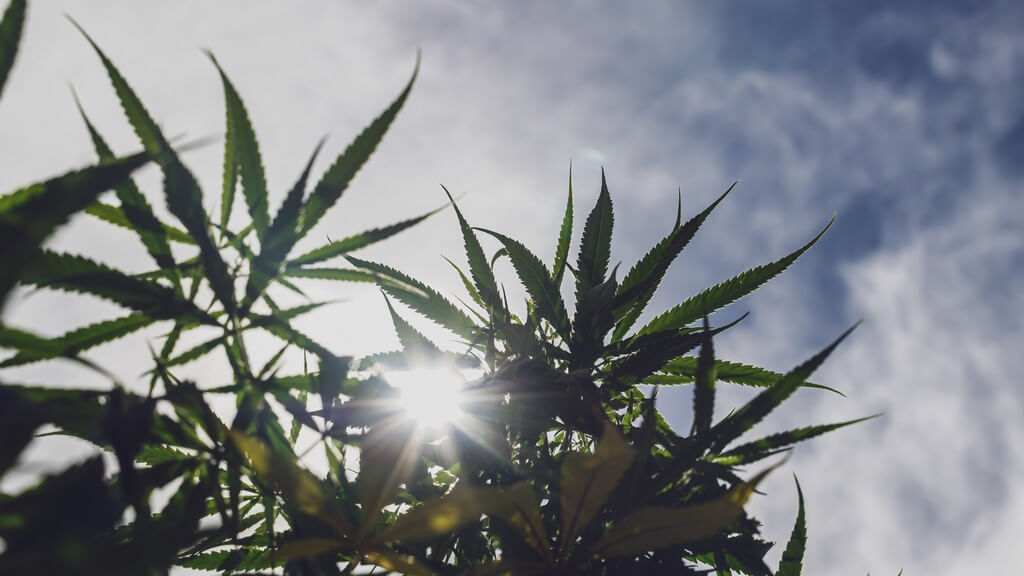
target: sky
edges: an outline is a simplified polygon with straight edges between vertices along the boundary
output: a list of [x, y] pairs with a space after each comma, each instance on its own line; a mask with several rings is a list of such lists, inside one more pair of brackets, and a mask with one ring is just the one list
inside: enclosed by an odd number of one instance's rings
[[[1015, 535], [1024, 532], [1024, 492], [1015, 481], [1024, 470], [1024, 358], [1024, 57], [1024, 4], [1009, 1], [799, 2], [648, 2], [641, 5], [594, 1], [486, 3], [436, 0], [417, 3], [318, 0], [299, 3], [206, 2], [142, 3], [122, 0], [32, 2], [23, 48], [0, 105], [0, 190], [9, 190], [94, 159], [68, 88], [72, 84], [94, 121], [122, 153], [138, 148], [97, 59], [63, 15], [70, 14], [103, 46], [168, 133], [219, 139], [223, 131], [223, 97], [216, 72], [200, 49], [212, 49], [244, 98], [256, 130], [276, 207], [320, 136], [329, 136], [323, 159], [337, 154], [402, 89], [420, 50], [423, 63], [411, 98], [375, 155], [309, 241], [316, 243], [419, 214], [445, 202], [440, 183], [453, 190], [471, 223], [510, 233], [550, 261], [565, 199], [570, 161], [579, 223], [596, 198], [603, 167], [616, 208], [613, 260], [627, 268], [672, 226], [677, 190], [682, 192], [684, 215], [694, 215], [738, 178], [741, 182], [675, 264], [650, 308], [659, 312], [716, 282], [797, 249], [836, 214], [836, 223], [817, 246], [781, 277], [719, 315], [723, 321], [751, 311], [751, 316], [716, 342], [718, 356], [784, 371], [812, 355], [858, 319], [864, 322], [814, 377], [848, 396], [803, 390], [761, 426], [763, 433], [885, 412], [882, 417], [801, 445], [750, 506], [770, 539], [785, 541], [797, 510], [792, 471], [805, 490], [810, 538], [806, 573], [913, 574], [1014, 573], [1024, 564]], [[342, 300], [302, 327], [341, 353], [364, 354], [395, 345], [381, 298], [367, 288], [317, 285], [316, 296]], [[363, 255], [391, 263], [451, 294], [462, 292], [442, 256], [463, 257], [455, 218], [448, 210]], [[7, 322], [53, 335], [114, 313], [114, 307], [83, 298], [25, 293], [8, 307]], [[127, 235], [80, 217], [54, 238], [53, 245], [143, 270], [147, 257]], [[146, 367], [145, 337], [97, 349], [89, 357], [130, 377]], [[207, 191], [207, 209], [215, 211], [222, 156], [217, 142], [185, 156]], [[71, 365], [53, 364], [9, 372], [26, 382], [76, 379], [84, 385], [104, 385]], [[658, 400], [675, 426], [689, 427], [689, 391], [664, 389]], [[750, 395], [722, 385], [718, 417]], [[158, 174], [150, 170], [140, 177], [154, 204], [160, 204]], [[216, 366], [189, 366], [196, 378], [216, 373]]]

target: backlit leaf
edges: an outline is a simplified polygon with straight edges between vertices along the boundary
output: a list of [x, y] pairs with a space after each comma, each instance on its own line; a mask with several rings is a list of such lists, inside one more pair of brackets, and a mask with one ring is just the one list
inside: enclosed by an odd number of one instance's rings
[[618, 523], [599, 541], [589, 551], [589, 557], [612, 558], [640, 554], [664, 548], [692, 543], [717, 535], [728, 528], [742, 516], [744, 506], [758, 485], [774, 467], [760, 473], [749, 482], [742, 483], [725, 495], [705, 503], [678, 508], [662, 507], [647, 507], [631, 514]]
[[286, 502], [308, 515], [317, 517], [333, 528], [339, 537], [350, 537], [353, 532], [351, 523], [343, 506], [326, 490], [324, 485], [311, 474], [298, 466], [295, 462], [272, 450], [260, 441], [246, 436], [236, 430], [231, 430], [230, 437], [239, 450], [246, 455], [257, 477], [280, 490]]
[[473, 338], [476, 327], [472, 319], [438, 292], [430, 287], [395, 268], [349, 256], [347, 260], [357, 267], [372, 273], [383, 290], [401, 302], [432, 321], [446, 328], [455, 334], [467, 339]]
[[600, 511], [626, 471], [633, 462], [635, 451], [612, 423], [606, 421], [594, 454], [573, 453], [566, 457], [561, 468], [560, 504], [561, 516], [561, 558], [567, 558], [573, 547], [580, 532]]

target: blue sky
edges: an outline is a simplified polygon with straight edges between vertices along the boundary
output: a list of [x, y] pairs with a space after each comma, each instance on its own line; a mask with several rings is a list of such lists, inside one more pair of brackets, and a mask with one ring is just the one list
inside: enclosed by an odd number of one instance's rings
[[[798, 448], [787, 468], [800, 476], [807, 497], [810, 545], [807, 573], [918, 574], [1008, 573], [1024, 559], [1012, 537], [1024, 528], [1024, 494], [1013, 482], [1024, 471], [1022, 361], [1024, 338], [1024, 34], [1024, 6], [1016, 2], [651, 2], [627, 7], [612, 2], [518, 2], [498, 6], [453, 1], [360, 3], [323, 0], [296, 5], [185, 1], [167, 5], [100, 0], [34, 3], [22, 55], [0, 107], [0, 190], [91, 160], [90, 149], [67, 89], [72, 82], [96, 122], [124, 152], [134, 145], [98, 62], [61, 14], [70, 12], [103, 45], [170, 133], [204, 137], [222, 132], [222, 97], [215, 72], [198, 49], [212, 48], [244, 97], [260, 137], [269, 180], [280, 199], [319, 136], [330, 134], [327, 153], [334, 154], [397, 93], [422, 49], [424, 66], [410, 101], [382, 147], [320, 231], [332, 237], [405, 217], [442, 204], [441, 184], [466, 195], [461, 204], [473, 223], [512, 233], [541, 255], [552, 254], [572, 160], [578, 213], [589, 210], [604, 166], [617, 210], [614, 258], [629, 266], [671, 226], [677, 189], [682, 189], [684, 212], [692, 215], [739, 177], [742, 182], [676, 264], [651, 307], [661, 311], [697, 290], [797, 248], [837, 213], [836, 226], [793, 269], [722, 316], [753, 315], [717, 346], [720, 355], [784, 370], [811, 355], [858, 318], [865, 322], [817, 377], [849, 395], [801, 394], [765, 425], [765, 431], [884, 412], [887, 416]], [[445, 213], [366, 255], [394, 263], [454, 294], [460, 287], [438, 255], [461, 256], [452, 214]], [[369, 352], [393, 344], [391, 333], [358, 334], [338, 326], [379, 325], [386, 312], [372, 290], [323, 288], [322, 297], [348, 297], [309, 329], [345, 353]], [[84, 298], [65, 305], [39, 294], [16, 302], [10, 320], [55, 333], [111, 313]], [[119, 258], [125, 267], [144, 266], [144, 253], [96, 222], [77, 221], [54, 241], [65, 248]], [[769, 537], [785, 538], [795, 513], [795, 490], [786, 474], [775, 474], [751, 509], [763, 517]], [[188, 157], [214, 205], [220, 158], [216, 145]], [[687, 426], [688, 397], [682, 389], [662, 396], [664, 408], [679, 426]], [[78, 372], [61, 366], [24, 370], [25, 378], [58, 378]], [[94, 353], [136, 374], [114, 345]], [[727, 389], [718, 407], [741, 401], [745, 392]], [[156, 175], [144, 176], [156, 198]], [[216, 367], [202, 365], [195, 375], [215, 373]]]

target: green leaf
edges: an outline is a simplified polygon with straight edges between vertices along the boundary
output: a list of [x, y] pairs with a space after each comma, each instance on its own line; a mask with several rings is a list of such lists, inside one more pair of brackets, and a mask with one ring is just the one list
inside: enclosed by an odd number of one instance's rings
[[805, 512], [803, 494], [798, 480], [794, 477], [798, 492], [798, 514], [789, 540], [782, 556], [776, 576], [800, 576], [802, 569], [802, 564], [807, 538], [805, 520]]
[[443, 189], [448, 197], [456, 213], [462, 233], [471, 276], [482, 301], [490, 308], [497, 310], [503, 309], [502, 302], [493, 272], [474, 232], [464, 217], [448, 190], [442, 185]]
[[60, 356], [73, 357], [92, 347], [120, 338], [152, 324], [154, 320], [141, 313], [135, 313], [120, 318], [99, 322], [83, 327], [51, 340], [56, 349], [45, 353], [34, 350], [19, 351], [16, 355], [1, 362], [0, 367], [10, 367], [55, 358]]
[[782, 376], [778, 381], [760, 393], [753, 399], [720, 422], [710, 433], [714, 440], [710, 447], [714, 451], [719, 451], [762, 419], [795, 392], [853, 330], [857, 325], [855, 324], [823, 350], [796, 368]]
[[34, 264], [24, 275], [21, 282], [51, 288], [91, 294], [143, 313], [154, 319], [180, 319], [184, 317], [194, 322], [217, 323], [212, 318], [192, 303], [165, 286], [132, 277], [122, 272], [83, 257], [47, 251], [42, 251], [35, 260]]
[[736, 447], [716, 457], [714, 461], [732, 466], [737, 466], [753, 462], [794, 444], [844, 427], [866, 421], [881, 416], [877, 414], [871, 416], [833, 424], [808, 426], [770, 435], [760, 439]]
[[[257, 140], [246, 109], [237, 91], [212, 53], [207, 52], [222, 80], [225, 98], [226, 114], [225, 168], [224, 199], [222, 203], [221, 228], [227, 228], [227, 219], [230, 215], [231, 201], [234, 191], [234, 182], [229, 192], [229, 180], [233, 180], [236, 174], [240, 177], [244, 196], [248, 207], [252, 223], [260, 240], [264, 239], [269, 224], [267, 186]], [[234, 168], [229, 172], [228, 167], [229, 163], [234, 164]]]
[[376, 551], [368, 551], [363, 553], [363, 560], [391, 572], [408, 576], [435, 576], [436, 573], [423, 564], [413, 556], [384, 550], [378, 550]]
[[246, 297], [244, 309], [253, 303], [264, 291], [271, 281], [279, 277], [283, 263], [299, 238], [300, 215], [307, 182], [312, 167], [325, 141], [321, 140], [315, 148], [298, 179], [288, 193], [282, 205], [261, 242], [259, 255], [251, 259], [251, 273], [246, 286]]
[[672, 231], [656, 245], [628, 271], [616, 296], [615, 310], [614, 314], [617, 324], [611, 341], [620, 341], [643, 311], [655, 293], [670, 265], [690, 241], [711, 213], [735, 187], [737, 183], [733, 183], [725, 192], [703, 211], [680, 227], [681, 207], [677, 208], [677, 219]]
[[160, 166], [164, 174], [164, 188], [168, 210], [181, 221], [200, 249], [200, 258], [211, 288], [228, 312], [233, 312], [235, 307], [233, 282], [222, 258], [210, 235], [208, 217], [202, 203], [202, 192], [195, 178], [180, 160], [164, 135], [122, 75], [99, 47], [77, 23], [72, 21], [96, 52], [106, 70], [128, 120], [145, 149]]
[[[740, 363], [722, 360], [716, 360], [715, 364], [716, 378], [721, 381], [742, 385], [760, 387], [768, 387], [775, 383], [783, 375], [778, 373], [758, 367]], [[662, 367], [662, 371], [671, 375], [671, 379], [657, 382], [664, 384], [683, 384], [693, 382], [695, 377], [698, 359], [694, 357], [679, 357], [669, 362]], [[843, 396], [842, 393], [829, 387], [808, 382], [804, 382], [801, 387], [824, 389]]]
[[412, 363], [436, 361], [446, 355], [435, 344], [424, 336], [396, 312], [386, 294], [385, 301], [392, 319], [398, 337], [402, 346], [404, 355], [409, 358]]
[[336, 357], [331, 351], [308, 336], [292, 327], [286, 320], [274, 316], [252, 315], [252, 323], [286, 342], [294, 344], [300, 348], [316, 354], [320, 359]]
[[[610, 373], [612, 380], [631, 385], [646, 381], [653, 374], [661, 370], [669, 362], [685, 354], [703, 342], [705, 337], [704, 333], [667, 331], [651, 334], [645, 334], [633, 338], [637, 343], [636, 352], [612, 363]], [[711, 330], [710, 336], [714, 336], [736, 325], [746, 317], [745, 314], [736, 320], [721, 327]]]
[[365, 247], [390, 237], [404, 230], [421, 222], [447, 207], [443, 206], [424, 214], [385, 227], [371, 229], [363, 232], [328, 244], [297, 257], [288, 263], [288, 267], [297, 267], [321, 262], [332, 259]]
[[24, 24], [27, 7], [26, 0], [11, 0], [0, 21], [0, 96], [2, 96], [4, 86], [14, 61]]
[[306, 234], [338, 200], [356, 174], [374, 151], [407, 99], [419, 70], [419, 55], [411, 78], [396, 100], [364, 130], [356, 138], [334, 162], [314, 188], [303, 209], [300, 237]]
[[561, 286], [567, 261], [570, 246], [573, 223], [573, 215], [572, 166], [570, 162], [569, 176], [568, 197], [556, 249], [553, 270], [553, 279], [556, 286]]
[[[463, 285], [472, 301], [482, 308], [485, 308], [485, 306], [479, 292], [472, 282], [459, 266], [446, 257], [442, 256], [458, 274]], [[478, 317], [480, 315], [474, 312]]]
[[476, 326], [472, 319], [438, 292], [421, 282], [394, 268], [349, 256], [347, 260], [359, 268], [370, 271], [382, 289], [401, 302], [432, 321], [444, 327], [457, 335], [470, 340], [474, 337]]
[[509, 257], [517, 274], [533, 301], [541, 317], [548, 320], [564, 341], [570, 338], [570, 325], [567, 312], [560, 291], [543, 262], [521, 243], [502, 234], [481, 228], [475, 228], [498, 239], [508, 252]]
[[[114, 188], [121, 205], [120, 210], [129, 224], [129, 228], [136, 232], [152, 258], [159, 267], [171, 271], [176, 271], [176, 263], [171, 252], [165, 227], [157, 218], [147, 200], [131, 179], [127, 179]], [[102, 161], [112, 161], [115, 157], [110, 148], [89, 119], [75, 94], [74, 97], [76, 105], [89, 133], [98, 157]], [[180, 278], [176, 272], [169, 276], [176, 287], [180, 287]]]
[[[100, 202], [96, 202], [85, 209], [85, 213], [89, 214], [111, 224], [134, 231], [135, 227], [128, 218], [122, 208]], [[169, 241], [190, 245], [195, 245], [195, 241], [183, 230], [165, 224], [161, 224], [165, 235]]]
[[0, 478], [15, 464], [23, 450], [33, 438], [33, 433], [43, 422], [39, 410], [20, 396], [15, 389], [3, 387], [0, 390], [0, 433], [4, 439], [0, 446]]
[[715, 363], [712, 340], [707, 316], [704, 316], [704, 324], [703, 339], [699, 355], [695, 380], [696, 384], [693, 397], [694, 415], [694, 420], [691, 434], [695, 436], [704, 436], [711, 427], [714, 410], [715, 386]]
[[773, 470], [774, 466], [754, 477], [750, 482], [742, 483], [723, 496], [707, 502], [679, 508], [661, 507], [645, 507], [628, 516], [618, 523], [599, 541], [590, 549], [588, 557], [612, 558], [642, 554], [659, 549], [692, 543], [712, 537], [727, 529], [743, 515], [743, 506], [766, 475]]
[[283, 274], [285, 277], [319, 279], [326, 280], [352, 282], [377, 282], [379, 278], [377, 275], [358, 270], [351, 269], [331, 268], [296, 268], [294, 269], [286, 269]]
[[561, 559], [568, 558], [579, 534], [600, 511], [626, 471], [633, 462], [635, 451], [611, 422], [605, 421], [603, 431], [593, 454], [574, 453], [567, 456], [563, 462], [561, 469], [560, 503], [561, 517]]
[[705, 314], [710, 314], [716, 310], [743, 297], [786, 269], [821, 238], [834, 221], [834, 217], [816, 237], [796, 251], [777, 261], [750, 269], [718, 285], [708, 288], [655, 318], [640, 330], [638, 334], [648, 333], [683, 327], [698, 319]]
[[145, 153], [135, 155], [72, 172], [19, 190], [0, 198], [0, 246], [4, 246], [4, 264], [0, 269], [0, 304], [27, 267], [35, 264], [40, 246], [47, 237], [73, 214], [87, 207], [103, 192], [116, 186], [127, 178], [131, 173], [149, 160]]
[[450, 494], [425, 502], [401, 516], [375, 539], [375, 543], [397, 542], [401, 543], [430, 542], [438, 537], [454, 533], [479, 520], [482, 515], [500, 519], [516, 529], [523, 538], [542, 558], [551, 559], [551, 553], [538, 502], [533, 490], [526, 481], [509, 486], [475, 486], [460, 484], [455, 487]]
[[597, 202], [586, 220], [577, 261], [577, 273], [576, 294], [578, 300], [593, 287], [603, 282], [605, 277], [610, 259], [612, 232], [614, 220], [612, 203], [606, 182], [603, 168], [601, 189]]
[[248, 459], [256, 476], [281, 491], [285, 501], [305, 514], [319, 518], [334, 529], [338, 537], [350, 537], [354, 531], [343, 505], [329, 493], [323, 484], [307, 471], [301, 468], [292, 460], [272, 450], [260, 441], [246, 436], [236, 430], [231, 430], [230, 436], [235, 445]]

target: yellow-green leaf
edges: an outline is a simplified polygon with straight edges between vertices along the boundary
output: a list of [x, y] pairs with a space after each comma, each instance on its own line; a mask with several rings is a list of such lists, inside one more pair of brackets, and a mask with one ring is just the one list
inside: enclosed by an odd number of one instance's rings
[[293, 461], [275, 452], [258, 440], [246, 436], [235, 430], [231, 430], [230, 435], [238, 449], [247, 456], [256, 475], [280, 490], [287, 502], [302, 512], [319, 518], [332, 527], [339, 536], [349, 536], [352, 532], [352, 526], [342, 505], [328, 493], [323, 484], [307, 471], [301, 468]]
[[738, 520], [743, 513], [743, 507], [760, 482], [779, 464], [755, 476], [750, 482], [741, 483], [725, 495], [711, 501], [686, 507], [646, 507], [626, 517], [590, 549], [588, 556], [594, 558], [609, 558], [635, 555], [663, 548], [681, 545], [702, 540], [720, 533]]
[[561, 554], [563, 559], [568, 556], [580, 532], [601, 509], [634, 459], [635, 451], [611, 422], [606, 421], [594, 454], [571, 454], [565, 458], [561, 471], [561, 501], [562, 521]]
[[391, 502], [401, 485], [410, 474], [419, 455], [419, 448], [412, 421], [385, 419], [373, 427], [364, 437], [360, 454], [360, 471], [358, 479], [358, 488], [363, 517], [360, 533], [361, 538], [371, 533], [382, 508]]
[[363, 559], [367, 562], [374, 564], [388, 570], [409, 576], [433, 576], [435, 573], [411, 556], [389, 551], [382, 550], [380, 551], [371, 551], [363, 554]]
[[451, 533], [479, 519], [483, 515], [501, 519], [519, 531], [525, 542], [537, 551], [542, 558], [551, 561], [551, 553], [540, 512], [539, 503], [529, 483], [523, 482], [506, 487], [492, 486], [457, 486], [449, 495], [426, 502], [397, 519], [392, 525], [374, 540], [379, 543], [388, 542], [423, 542], [432, 540], [438, 536]]

